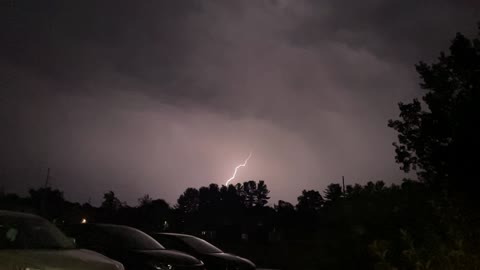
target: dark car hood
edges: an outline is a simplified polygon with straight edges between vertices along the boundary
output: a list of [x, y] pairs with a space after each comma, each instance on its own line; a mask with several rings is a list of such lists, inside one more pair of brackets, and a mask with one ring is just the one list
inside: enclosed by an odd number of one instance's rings
[[83, 270], [87, 269], [92, 270], [118, 270], [123, 269], [121, 264], [106, 257], [98, 253], [89, 250], [75, 249], [70, 250], [0, 250], [0, 269], [16, 269], [20, 267], [23, 269], [29, 267], [32, 269], [48, 269]]
[[137, 251], [132, 251], [135, 255], [146, 259], [147, 260], [151, 260], [155, 261], [157, 260], [160, 262], [167, 263], [176, 266], [187, 266], [200, 265], [203, 263], [196, 258], [187, 254], [178, 251], [168, 250], [135, 250]]
[[249, 268], [255, 268], [255, 264], [249, 260], [232, 254], [226, 253], [211, 253], [207, 254], [202, 254], [206, 264], [208, 262], [216, 264], [234, 265], [243, 266]]

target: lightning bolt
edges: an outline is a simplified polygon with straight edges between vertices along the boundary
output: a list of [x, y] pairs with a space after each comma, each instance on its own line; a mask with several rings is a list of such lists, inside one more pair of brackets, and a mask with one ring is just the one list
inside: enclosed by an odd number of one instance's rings
[[246, 166], [249, 159], [250, 159], [252, 155], [251, 151], [248, 156], [244, 162], [245, 163], [239, 164], [241, 165], [236, 166], [233, 174], [231, 178], [227, 180], [225, 185], [228, 186], [230, 181], [232, 181], [236, 176], [237, 172], [239, 168], [244, 167]]

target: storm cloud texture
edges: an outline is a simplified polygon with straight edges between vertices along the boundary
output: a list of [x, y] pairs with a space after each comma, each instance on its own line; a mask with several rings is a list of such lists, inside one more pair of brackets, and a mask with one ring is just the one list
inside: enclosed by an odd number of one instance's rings
[[478, 1], [300, 0], [225, 1], [221, 0], [158, 1], [42, 1], [2, 0], [1, 4], [0, 113], [0, 182], [6, 191], [23, 193], [44, 183], [47, 167], [52, 170], [51, 186], [64, 190], [67, 199], [98, 204], [104, 192], [114, 190], [120, 199], [133, 204], [144, 194], [174, 202], [187, 187], [198, 187], [212, 183], [223, 184], [252, 150], [253, 156], [234, 181], [265, 180], [271, 191], [272, 203], [279, 199], [295, 202], [302, 189], [323, 190], [328, 183], [341, 181], [343, 175], [348, 183], [382, 180], [388, 183], [399, 182], [405, 176], [395, 163], [392, 143], [397, 135], [387, 127], [387, 120], [398, 116], [397, 103], [422, 95], [413, 65], [421, 60], [432, 62], [441, 50], [447, 49], [456, 32], [475, 33], [480, 14]]

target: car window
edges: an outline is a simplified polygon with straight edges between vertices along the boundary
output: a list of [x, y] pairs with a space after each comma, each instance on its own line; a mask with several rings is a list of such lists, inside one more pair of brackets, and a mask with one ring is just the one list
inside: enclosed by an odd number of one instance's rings
[[222, 253], [223, 251], [204, 240], [196, 237], [186, 236], [182, 236], [178, 238], [190, 247], [196, 251], [200, 253]]
[[0, 216], [0, 249], [67, 249], [76, 248], [72, 241], [68, 238], [58, 229], [52, 224], [40, 218], [28, 217], [24, 217]]
[[165, 236], [161, 235], [155, 235], [154, 238], [161, 244], [166, 248], [169, 249], [187, 252], [187, 253], [191, 251], [184, 243], [172, 237]]
[[100, 225], [98, 226], [87, 226], [84, 228], [79, 228], [75, 237], [79, 246], [87, 247], [94, 248], [92, 247], [101, 248], [123, 249], [138, 250], [152, 250], [165, 249], [165, 247], [163, 246], [154, 239], [146, 234], [136, 229], [122, 226], [104, 226]]

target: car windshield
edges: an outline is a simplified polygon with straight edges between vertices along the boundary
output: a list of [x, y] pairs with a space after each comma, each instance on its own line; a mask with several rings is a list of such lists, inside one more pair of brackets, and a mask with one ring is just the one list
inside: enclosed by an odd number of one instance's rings
[[75, 244], [58, 229], [47, 221], [40, 218], [27, 216], [18, 216], [0, 215], [0, 249], [71, 249], [75, 248]]
[[110, 239], [111, 236], [111, 243], [118, 243], [122, 248], [136, 250], [151, 250], [166, 249], [161, 244], [148, 235], [136, 229], [127, 227], [115, 226], [110, 226], [102, 228]]
[[194, 237], [188, 236], [182, 236], [180, 239], [186, 244], [192, 248], [196, 251], [200, 253], [222, 253], [224, 252], [213, 245], [202, 239]]

